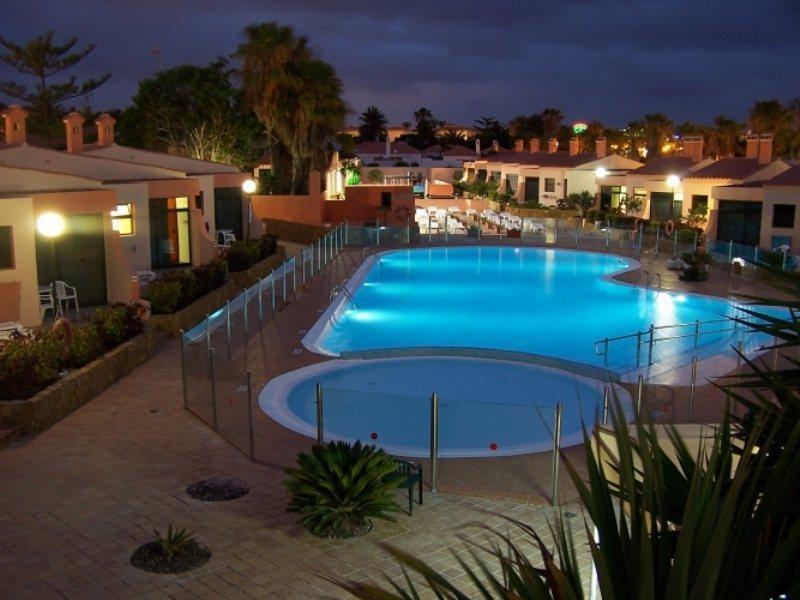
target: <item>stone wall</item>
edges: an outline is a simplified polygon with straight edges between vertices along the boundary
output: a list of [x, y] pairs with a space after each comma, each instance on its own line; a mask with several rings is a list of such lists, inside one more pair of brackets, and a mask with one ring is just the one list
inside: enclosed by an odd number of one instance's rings
[[81, 368], [71, 372], [66, 376], [30, 398], [25, 400], [0, 401], [0, 425], [17, 429], [23, 435], [38, 433], [47, 429], [73, 411], [88, 402], [101, 392], [151, 358], [155, 352], [155, 336], [150, 332], [145, 332], [124, 343]]

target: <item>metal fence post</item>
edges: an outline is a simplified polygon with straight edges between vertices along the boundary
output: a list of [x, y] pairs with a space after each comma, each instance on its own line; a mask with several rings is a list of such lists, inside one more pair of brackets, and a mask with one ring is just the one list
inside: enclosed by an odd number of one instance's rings
[[690, 390], [688, 412], [688, 417], [690, 421], [693, 417], [693, 413], [695, 390], [696, 380], [697, 374], [698, 360], [697, 356], [692, 357], [691, 373]]
[[210, 315], [206, 314], [205, 324], [206, 342], [206, 350], [207, 352], [211, 349], [210, 340], [210, 335], [211, 337], [210, 328]]
[[208, 360], [209, 374], [211, 386], [212, 416], [212, 424], [215, 431], [218, 430], [218, 420], [216, 398], [216, 388], [214, 364], [214, 349], [213, 347], [208, 350]]
[[674, 232], [674, 236], [673, 245], [674, 245], [673, 252], [673, 259], [677, 259], [678, 237], [678, 229], [676, 228]]
[[285, 305], [287, 299], [286, 280], [287, 263], [285, 260], [282, 266], [282, 300]]
[[729, 241], [728, 258], [728, 263], [731, 264], [733, 256], [733, 241], [731, 240]]
[[660, 227], [656, 227], [656, 237], [655, 250], [655, 254], [657, 257], [659, 252], [660, 236]]
[[438, 394], [434, 391], [431, 396], [430, 427], [430, 444], [431, 476], [431, 493], [437, 493], [438, 467], [439, 425]]
[[309, 272], [310, 278], [314, 278], [314, 246], [312, 242], [309, 247], [309, 259], [310, 257], [309, 266]]
[[245, 340], [249, 339], [248, 338], [248, 327], [249, 323], [248, 314], [248, 288], [245, 286], [243, 294], [244, 294], [243, 301], [243, 319]]
[[636, 366], [638, 367], [640, 366], [641, 342], [642, 333], [641, 331], [637, 331], [636, 338], [637, 338], [636, 355]]
[[263, 280], [260, 276], [258, 279], [258, 301], [259, 321], [259, 325], [263, 324], [263, 299], [262, 294], [263, 284]]
[[380, 222], [379, 218], [376, 218], [376, 246], [380, 247], [380, 230], [381, 230], [380, 226]]
[[246, 370], [247, 399], [248, 421], [249, 443], [249, 453], [251, 461], [255, 460], [254, 428], [254, 423], [252, 403], [252, 375], [250, 370]]
[[348, 245], [349, 239], [348, 241], [349, 230], [349, 226], [347, 221], [345, 221], [344, 224], [344, 246]]
[[179, 330], [180, 342], [181, 374], [182, 384], [182, 392], [183, 408], [186, 409], [188, 405], [187, 396], [186, 373], [185, 341], [184, 336], [184, 329]]
[[295, 256], [291, 260], [293, 266], [292, 275], [292, 294], [293, 298], [296, 297], [296, 287], [297, 289], [296, 282], [297, 284], [296, 277], [296, 270], [297, 265]]
[[607, 220], [606, 229], [605, 241], [606, 243], [605, 245], [607, 250], [609, 249], [610, 245], [610, 221]]
[[321, 445], [324, 443], [324, 402], [322, 385], [318, 382], [316, 385], [316, 398], [315, 402], [316, 406], [317, 434], [317, 443]]
[[552, 502], [553, 506], [558, 506], [558, 486], [559, 478], [560, 456], [561, 431], [562, 417], [562, 402], [557, 402], [555, 406], [554, 418], [553, 441], [552, 476]]
[[649, 329], [648, 356], [648, 366], [652, 366], [653, 362], [654, 336], [654, 329], [655, 329], [652, 323]]
[[272, 299], [272, 314], [275, 315], [275, 269], [269, 269], [269, 294]]
[[602, 414], [602, 425], [607, 427], [609, 415], [610, 409], [610, 390], [609, 386], [605, 386], [604, 389], [603, 401]]
[[230, 307], [230, 300], [226, 300], [226, 324], [227, 334], [228, 352], [229, 357], [231, 353], [231, 330]]
[[640, 223], [639, 228], [639, 234], [637, 252], [637, 258], [641, 257], [642, 246], [643, 240], [643, 225], [644, 224]]
[[321, 237], [317, 242], [317, 271], [321, 271], [322, 262], [321, 264], [322, 259], [321, 254]]
[[578, 247], [579, 243], [579, 225], [577, 220], [576, 219], [575, 234], [575, 246]]
[[449, 216], [446, 212], [444, 221], [445, 225], [445, 243], [447, 246], [449, 239], [449, 234], [448, 230], [449, 220], [448, 221]]
[[644, 377], [640, 374], [638, 378], [637, 389], [637, 401], [636, 412], [638, 416], [641, 412], [642, 406], [644, 398]]

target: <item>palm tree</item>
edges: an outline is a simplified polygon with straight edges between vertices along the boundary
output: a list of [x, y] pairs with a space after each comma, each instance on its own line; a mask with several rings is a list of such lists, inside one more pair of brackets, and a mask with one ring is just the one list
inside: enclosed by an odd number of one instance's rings
[[777, 99], [768, 100], [755, 102], [749, 113], [748, 125], [754, 133], [773, 133], [775, 154], [781, 156], [792, 146], [793, 116], [792, 111]]
[[376, 106], [370, 105], [360, 116], [361, 123], [358, 128], [360, 141], [381, 141], [386, 139], [387, 132], [386, 128], [388, 121], [383, 112]]
[[544, 122], [541, 114], [536, 113], [529, 115], [519, 115], [513, 118], [508, 122], [509, 134], [514, 139], [528, 140], [532, 138], [538, 138], [542, 137], [544, 129]]
[[717, 159], [734, 156], [741, 133], [742, 127], [740, 123], [723, 115], [719, 115], [714, 119], [712, 128], [709, 133], [709, 153], [714, 154]]
[[674, 128], [671, 120], [662, 113], [651, 113], [643, 116], [640, 122], [643, 133], [643, 138], [648, 152], [648, 156], [656, 156], [662, 154], [662, 147], [665, 141], [672, 138]]

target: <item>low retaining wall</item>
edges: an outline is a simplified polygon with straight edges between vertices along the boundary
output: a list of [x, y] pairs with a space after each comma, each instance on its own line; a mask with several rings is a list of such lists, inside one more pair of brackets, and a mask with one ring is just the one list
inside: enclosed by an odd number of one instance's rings
[[73, 411], [91, 400], [97, 395], [155, 355], [155, 336], [150, 332], [145, 332], [124, 343], [81, 368], [71, 372], [66, 376], [30, 398], [23, 400], [0, 401], [0, 424], [9, 427], [16, 427], [22, 435], [28, 435], [44, 431]]
[[150, 317], [150, 325], [152, 329], [176, 336], [182, 330], [187, 331], [196, 325], [208, 315], [223, 306], [229, 300], [237, 296], [244, 287], [248, 287], [257, 282], [258, 278], [268, 275], [270, 271], [280, 265], [285, 259], [285, 248], [278, 246], [275, 253], [264, 260], [244, 271], [229, 273], [229, 279], [222, 285], [175, 313], [166, 315], [157, 314]]
[[328, 233], [328, 229], [321, 226], [266, 218], [261, 220], [263, 224], [265, 233], [274, 235], [280, 240], [308, 245]]

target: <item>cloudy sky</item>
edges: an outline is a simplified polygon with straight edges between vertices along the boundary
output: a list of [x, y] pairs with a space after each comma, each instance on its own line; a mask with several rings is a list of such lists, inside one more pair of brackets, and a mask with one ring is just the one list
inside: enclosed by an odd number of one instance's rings
[[[52, 28], [60, 40], [73, 35], [98, 47], [74, 72], [81, 78], [111, 71], [113, 78], [92, 98], [96, 109], [127, 105], [140, 80], [153, 74], [160, 65], [166, 68], [186, 63], [206, 64], [215, 57], [232, 53], [242, 38], [242, 28], [251, 23], [273, 20], [290, 25], [309, 38], [322, 57], [334, 65], [343, 81], [353, 123], [367, 104], [377, 104], [394, 123], [409, 120], [414, 109], [425, 105], [439, 118], [467, 123], [484, 114], [504, 120], [550, 106], [561, 107], [569, 120], [596, 119], [616, 126], [649, 112], [664, 112], [676, 121], [708, 121], [719, 113], [743, 120], [754, 99], [800, 97], [800, 4], [799, 0], [723, 1], [716, 0], [629, 2], [625, 1], [445, 0], [3, 0], [0, 34], [19, 43]], [[0, 80], [18, 76], [0, 64]]]

